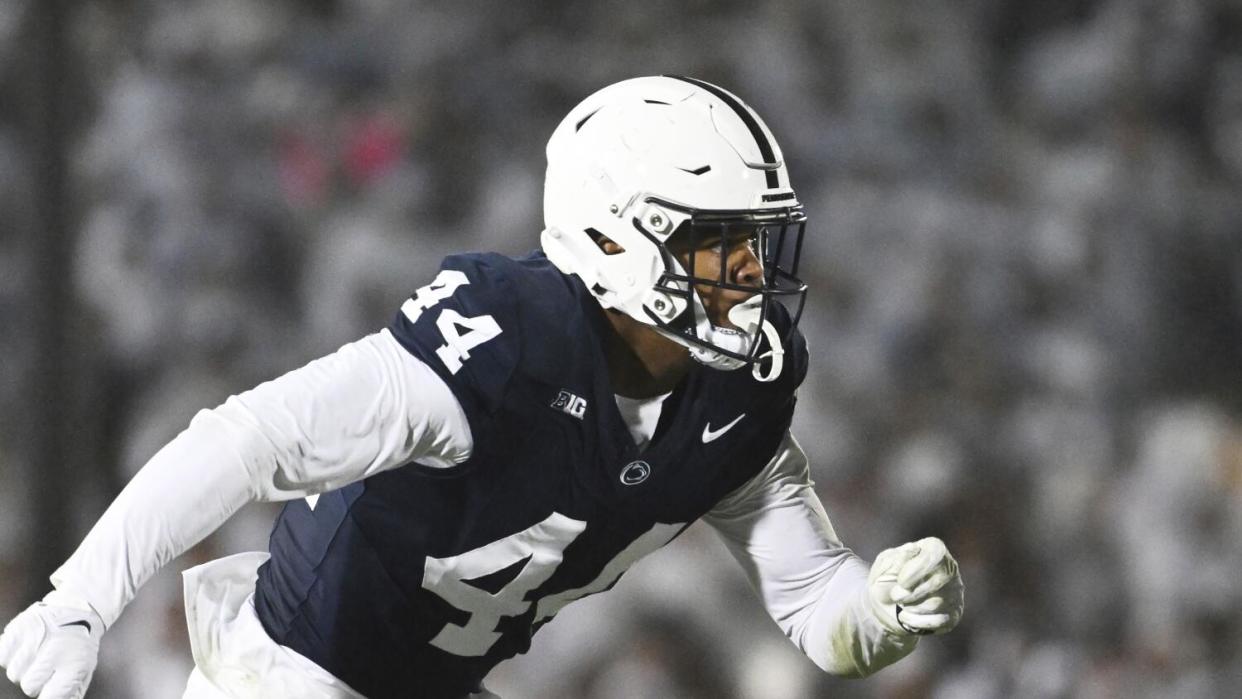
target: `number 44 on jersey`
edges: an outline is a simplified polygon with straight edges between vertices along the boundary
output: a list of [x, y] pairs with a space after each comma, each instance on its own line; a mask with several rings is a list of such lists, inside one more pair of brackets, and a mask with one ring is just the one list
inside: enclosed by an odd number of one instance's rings
[[[502, 331], [492, 316], [486, 314], [473, 317], [463, 316], [454, 309], [441, 309], [434, 322], [446, 342], [435, 351], [437, 356], [452, 374], [456, 374], [470, 357], [469, 351], [479, 345], [500, 335]], [[411, 323], [417, 322], [423, 313], [454, 294], [458, 288], [470, 282], [462, 271], [446, 269], [441, 271], [431, 283], [417, 290], [414, 296], [403, 304], [401, 310]]]

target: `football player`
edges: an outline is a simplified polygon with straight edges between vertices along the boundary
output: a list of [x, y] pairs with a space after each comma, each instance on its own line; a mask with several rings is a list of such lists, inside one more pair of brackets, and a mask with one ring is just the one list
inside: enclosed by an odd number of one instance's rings
[[515, 259], [493, 254], [452, 255], [435, 278], [405, 302], [389, 327], [200, 414], [136, 475], [52, 580], [54, 590], [14, 619], [0, 638], [0, 664], [30, 697], [82, 697], [95, 667], [100, 638], [148, 577], [251, 501], [287, 501], [271, 533], [269, 552], [233, 555], [184, 572], [186, 610], [195, 667], [185, 697], [462, 697], [483, 692], [481, 682], [496, 663], [528, 650], [533, 634], [572, 601], [610, 588], [628, 567], [702, 518], [719, 532], [781, 630], [820, 668], [840, 676], [865, 676], [909, 654], [921, 635], [952, 630], [963, 612], [963, 588], [954, 558], [932, 537], [884, 551], [870, 567], [841, 543], [811, 485], [807, 459], [790, 430], [797, 388], [807, 373], [807, 349], [797, 325], [807, 288], [796, 275], [806, 221], [775, 139], [757, 114], [733, 94], [701, 80], [669, 76], [632, 79], [604, 88], [573, 109], [548, 141], [542, 251]]

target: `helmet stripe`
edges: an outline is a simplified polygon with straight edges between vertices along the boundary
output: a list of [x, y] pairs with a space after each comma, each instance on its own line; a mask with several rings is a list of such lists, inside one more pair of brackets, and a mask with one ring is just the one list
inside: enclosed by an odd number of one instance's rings
[[[752, 113], [731, 94], [712, 84], [698, 79], [675, 75], [664, 75], [667, 77], [687, 82], [703, 88], [719, 98], [736, 113], [746, 126], [755, 140], [761, 156], [765, 163], [778, 164], [773, 148], [762, 127]], [[767, 188], [775, 189], [780, 187], [778, 172], [774, 169], [765, 170]]]

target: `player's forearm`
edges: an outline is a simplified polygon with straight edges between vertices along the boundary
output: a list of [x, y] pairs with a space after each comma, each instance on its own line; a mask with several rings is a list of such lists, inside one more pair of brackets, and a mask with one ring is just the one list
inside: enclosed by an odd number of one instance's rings
[[143, 583], [163, 565], [211, 533], [248, 501], [281, 501], [329, 491], [416, 459], [444, 468], [468, 458], [473, 445], [463, 412], [445, 383], [383, 331], [344, 346], [336, 352], [232, 398], [213, 410], [200, 412], [188, 428], [153, 457], [111, 505], [75, 553], [52, 577], [57, 588], [73, 591], [93, 605], [109, 626]]
[[829, 673], [844, 677], [866, 677], [898, 661], [913, 651], [919, 637], [894, 633], [884, 627], [871, 611], [868, 602], [868, 566], [852, 555], [837, 570], [817, 601], [800, 620], [795, 641], [817, 665]]
[[56, 588], [73, 594], [90, 603], [109, 628], [145, 581], [165, 564], [210, 534], [252, 498], [253, 490], [240, 454], [254, 449], [245, 442], [259, 439], [215, 411], [202, 411], [187, 429], [158, 452], [135, 476], [98, 521], [73, 555], [51, 577]]
[[869, 566], [842, 544], [811, 485], [808, 460], [792, 435], [788, 435], [767, 467], [751, 481], [717, 505], [706, 518], [747, 573], [769, 613], [785, 633], [818, 667], [837, 676], [856, 677], [869, 675], [909, 654], [917, 644], [917, 637], [893, 633], [877, 619], [867, 604]]

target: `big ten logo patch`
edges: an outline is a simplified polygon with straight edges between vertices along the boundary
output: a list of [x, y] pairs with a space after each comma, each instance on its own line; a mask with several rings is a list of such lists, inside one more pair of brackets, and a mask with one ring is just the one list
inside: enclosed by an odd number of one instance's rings
[[565, 390], [561, 390], [556, 398], [551, 405], [551, 407], [558, 409], [567, 414], [580, 420], [583, 419], [587, 406], [587, 400]]

